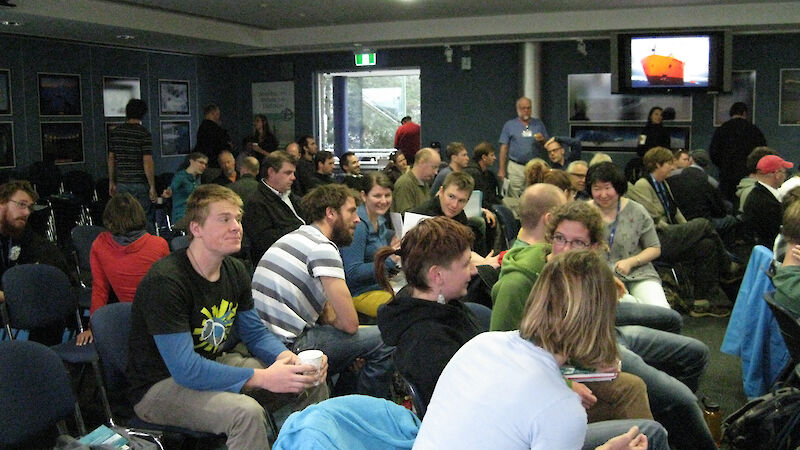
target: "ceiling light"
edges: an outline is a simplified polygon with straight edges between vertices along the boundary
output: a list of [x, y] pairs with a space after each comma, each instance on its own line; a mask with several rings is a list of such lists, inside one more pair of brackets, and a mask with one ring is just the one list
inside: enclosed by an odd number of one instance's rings
[[116, 38], [122, 40], [131, 40], [135, 39], [135, 36], [126, 34], [119, 34], [121, 35], [117, 35]]
[[0, 21], [0, 24], [4, 26], [19, 26], [23, 25], [23, 22], [7, 20], [2, 20], [4, 21]]

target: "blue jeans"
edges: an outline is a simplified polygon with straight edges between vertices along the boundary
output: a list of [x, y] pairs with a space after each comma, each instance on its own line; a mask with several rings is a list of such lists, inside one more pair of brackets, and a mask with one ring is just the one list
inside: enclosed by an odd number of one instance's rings
[[633, 325], [639, 325], [664, 331], [675, 333], [680, 333], [683, 323], [682, 317], [677, 311], [670, 309], [652, 305], [630, 302], [619, 302], [617, 305], [616, 320], [616, 326]]
[[588, 425], [585, 440], [582, 448], [586, 450], [593, 450], [612, 438], [627, 432], [634, 425], [639, 427], [639, 431], [647, 437], [649, 450], [669, 450], [669, 448], [666, 430], [657, 422], [650, 420], [641, 419], [639, 420], [615, 420], [596, 422]]
[[716, 445], [704, 420], [703, 415], [693, 391], [697, 389], [699, 378], [708, 363], [709, 351], [706, 345], [696, 339], [640, 326], [622, 326], [616, 328], [622, 363], [622, 370], [638, 376], [645, 381], [653, 417], [669, 431], [671, 445], [681, 449], [715, 449]]
[[308, 349], [318, 349], [327, 355], [329, 367], [328, 371], [329, 375], [337, 374], [345, 370], [358, 358], [362, 358], [366, 361], [357, 378], [357, 393], [383, 398], [391, 398], [390, 386], [392, 374], [394, 370], [392, 355], [395, 348], [384, 344], [377, 326], [360, 327], [356, 333], [351, 335], [335, 328], [330, 325], [318, 325], [311, 328], [306, 328], [297, 338], [292, 346], [292, 350], [296, 353]]
[[149, 187], [147, 184], [129, 183], [117, 183], [117, 193], [128, 193], [135, 197], [139, 202], [144, 210], [148, 223], [154, 223], [152, 203], [149, 196]]

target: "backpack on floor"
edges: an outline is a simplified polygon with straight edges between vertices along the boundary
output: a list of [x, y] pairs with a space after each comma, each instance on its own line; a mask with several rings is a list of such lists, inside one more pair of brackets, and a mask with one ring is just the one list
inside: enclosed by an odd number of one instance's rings
[[794, 449], [800, 445], [800, 395], [800, 389], [789, 387], [785, 387], [757, 398], [749, 402], [725, 419], [723, 423], [723, 441], [731, 449], [769, 449], [773, 450]]

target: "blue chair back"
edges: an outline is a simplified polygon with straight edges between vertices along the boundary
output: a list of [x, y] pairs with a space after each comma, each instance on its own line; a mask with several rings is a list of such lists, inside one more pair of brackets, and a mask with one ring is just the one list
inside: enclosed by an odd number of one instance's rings
[[[61, 359], [53, 350], [39, 343], [28, 341], [0, 341], [0, 448], [22, 444], [53, 427], [56, 423], [69, 417], [75, 410], [75, 399], [71, 389], [70, 381]], [[45, 446], [43, 441], [36, 444]]]
[[98, 309], [90, 318], [91, 327], [95, 341], [95, 346], [102, 364], [105, 386], [108, 391], [115, 392], [127, 389], [127, 380], [125, 375], [128, 357], [128, 346], [131, 324], [131, 303], [120, 303], [108, 304]]
[[24, 264], [12, 267], [5, 272], [2, 277], [2, 284], [7, 307], [9, 324], [11, 328], [20, 329], [28, 329], [45, 326], [61, 322], [76, 310], [77, 302], [68, 277], [65, 273], [56, 267], [44, 264]]
[[170, 251], [174, 252], [188, 247], [190, 243], [188, 235], [179, 235], [174, 237], [169, 241]]
[[514, 216], [512, 211], [507, 207], [501, 204], [497, 204], [492, 206], [495, 213], [503, 228], [507, 247], [509, 249], [517, 237], [520, 227], [519, 221]]
[[91, 247], [94, 241], [101, 232], [105, 231], [105, 228], [99, 226], [89, 225], [81, 225], [74, 227], [71, 231], [71, 236], [72, 242], [75, 248], [78, 259], [79, 269], [85, 271], [90, 271], [90, 253]]

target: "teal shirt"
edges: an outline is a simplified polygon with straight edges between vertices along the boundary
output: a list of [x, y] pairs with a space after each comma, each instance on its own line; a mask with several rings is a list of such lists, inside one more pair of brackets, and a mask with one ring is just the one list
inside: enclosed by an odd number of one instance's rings
[[185, 214], [187, 201], [189, 196], [200, 184], [200, 176], [190, 175], [185, 169], [175, 174], [170, 185], [172, 192], [172, 222], [176, 224]]

